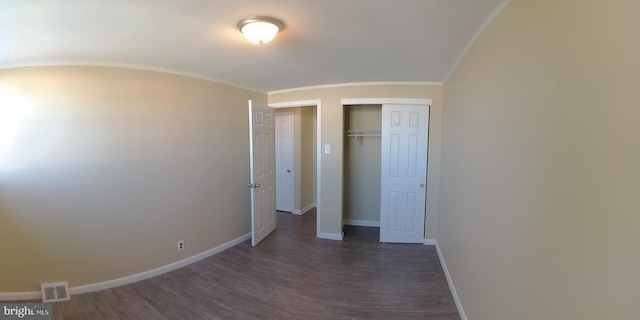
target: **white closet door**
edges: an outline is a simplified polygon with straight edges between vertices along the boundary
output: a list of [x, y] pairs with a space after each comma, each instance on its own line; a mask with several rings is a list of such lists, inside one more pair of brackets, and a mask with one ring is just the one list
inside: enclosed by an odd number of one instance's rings
[[423, 243], [424, 236], [427, 162], [428, 128], [429, 105], [382, 105], [382, 144], [381, 183], [381, 207], [380, 242], [415, 243]]

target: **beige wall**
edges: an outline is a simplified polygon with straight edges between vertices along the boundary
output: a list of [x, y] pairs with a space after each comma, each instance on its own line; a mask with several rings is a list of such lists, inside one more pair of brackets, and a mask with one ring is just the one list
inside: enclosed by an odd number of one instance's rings
[[467, 316], [474, 320], [527, 319], [569, 320], [640, 319], [640, 115], [640, 1], [514, 0], [485, 31], [444, 86], [444, 108], [441, 193], [438, 242]]
[[430, 109], [430, 114], [427, 199], [426, 218], [426, 238], [435, 238], [437, 230], [439, 192], [441, 120], [442, 114], [442, 86], [438, 85], [370, 85], [339, 86], [285, 91], [268, 93], [268, 103], [276, 103], [320, 99], [321, 105], [319, 117], [322, 145], [331, 144], [332, 154], [322, 154], [321, 173], [321, 192], [322, 198], [317, 200], [322, 211], [320, 225], [320, 232], [335, 235], [341, 234], [342, 224], [343, 174], [342, 170], [343, 160], [343, 109], [340, 99], [355, 98], [405, 98], [432, 99], [433, 103]]
[[[343, 216], [344, 220], [355, 220], [379, 222], [380, 218], [381, 174], [381, 137], [350, 138], [345, 136], [344, 165], [344, 185]], [[382, 122], [382, 105], [364, 105], [345, 107], [345, 132], [349, 130], [380, 131]]]
[[[0, 253], [0, 292], [39, 291], [41, 282], [68, 281], [71, 287], [115, 279], [156, 268], [194, 255], [250, 232], [249, 180], [248, 125], [247, 99], [253, 99], [266, 104], [266, 95], [211, 82], [162, 73], [123, 69], [92, 67], [44, 67], [0, 70]], [[176, 247], [177, 240], [185, 240], [186, 249], [178, 254]]]

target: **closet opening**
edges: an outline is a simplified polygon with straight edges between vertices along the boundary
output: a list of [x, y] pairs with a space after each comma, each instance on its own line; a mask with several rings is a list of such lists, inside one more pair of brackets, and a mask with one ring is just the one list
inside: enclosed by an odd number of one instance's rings
[[343, 173], [343, 227], [345, 239], [353, 236], [370, 238], [371, 241], [379, 241], [381, 184], [381, 139], [382, 105], [344, 105], [343, 110], [344, 114]]
[[363, 229], [371, 229], [367, 238], [376, 238], [376, 232], [381, 243], [424, 243], [425, 229], [429, 114], [430, 100], [414, 99], [343, 99], [344, 139], [343, 162], [343, 227], [344, 237], [349, 237], [352, 227], [359, 235]]

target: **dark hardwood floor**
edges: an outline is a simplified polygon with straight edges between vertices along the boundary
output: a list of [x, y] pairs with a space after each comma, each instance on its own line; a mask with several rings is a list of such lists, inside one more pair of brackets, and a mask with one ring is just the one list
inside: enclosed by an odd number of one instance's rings
[[285, 213], [278, 213], [278, 229], [255, 248], [251, 247], [250, 240], [211, 257], [177, 270], [139, 282], [115, 288], [73, 296], [70, 301], [54, 304], [54, 320], [85, 319], [97, 320], [106, 319], [266, 319], [420, 319], [449, 320], [459, 318], [434, 246], [407, 244], [382, 244], [378, 242], [378, 228], [346, 227], [344, 241], [316, 239], [315, 211], [311, 211], [301, 216]]

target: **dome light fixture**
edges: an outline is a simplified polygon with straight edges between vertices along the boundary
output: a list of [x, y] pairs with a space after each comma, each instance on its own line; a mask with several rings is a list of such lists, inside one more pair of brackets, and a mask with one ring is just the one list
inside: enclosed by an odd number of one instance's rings
[[249, 41], [258, 44], [266, 43], [272, 40], [276, 35], [280, 31], [284, 28], [284, 24], [279, 20], [275, 18], [266, 16], [252, 16], [244, 19], [238, 22], [237, 27]]

